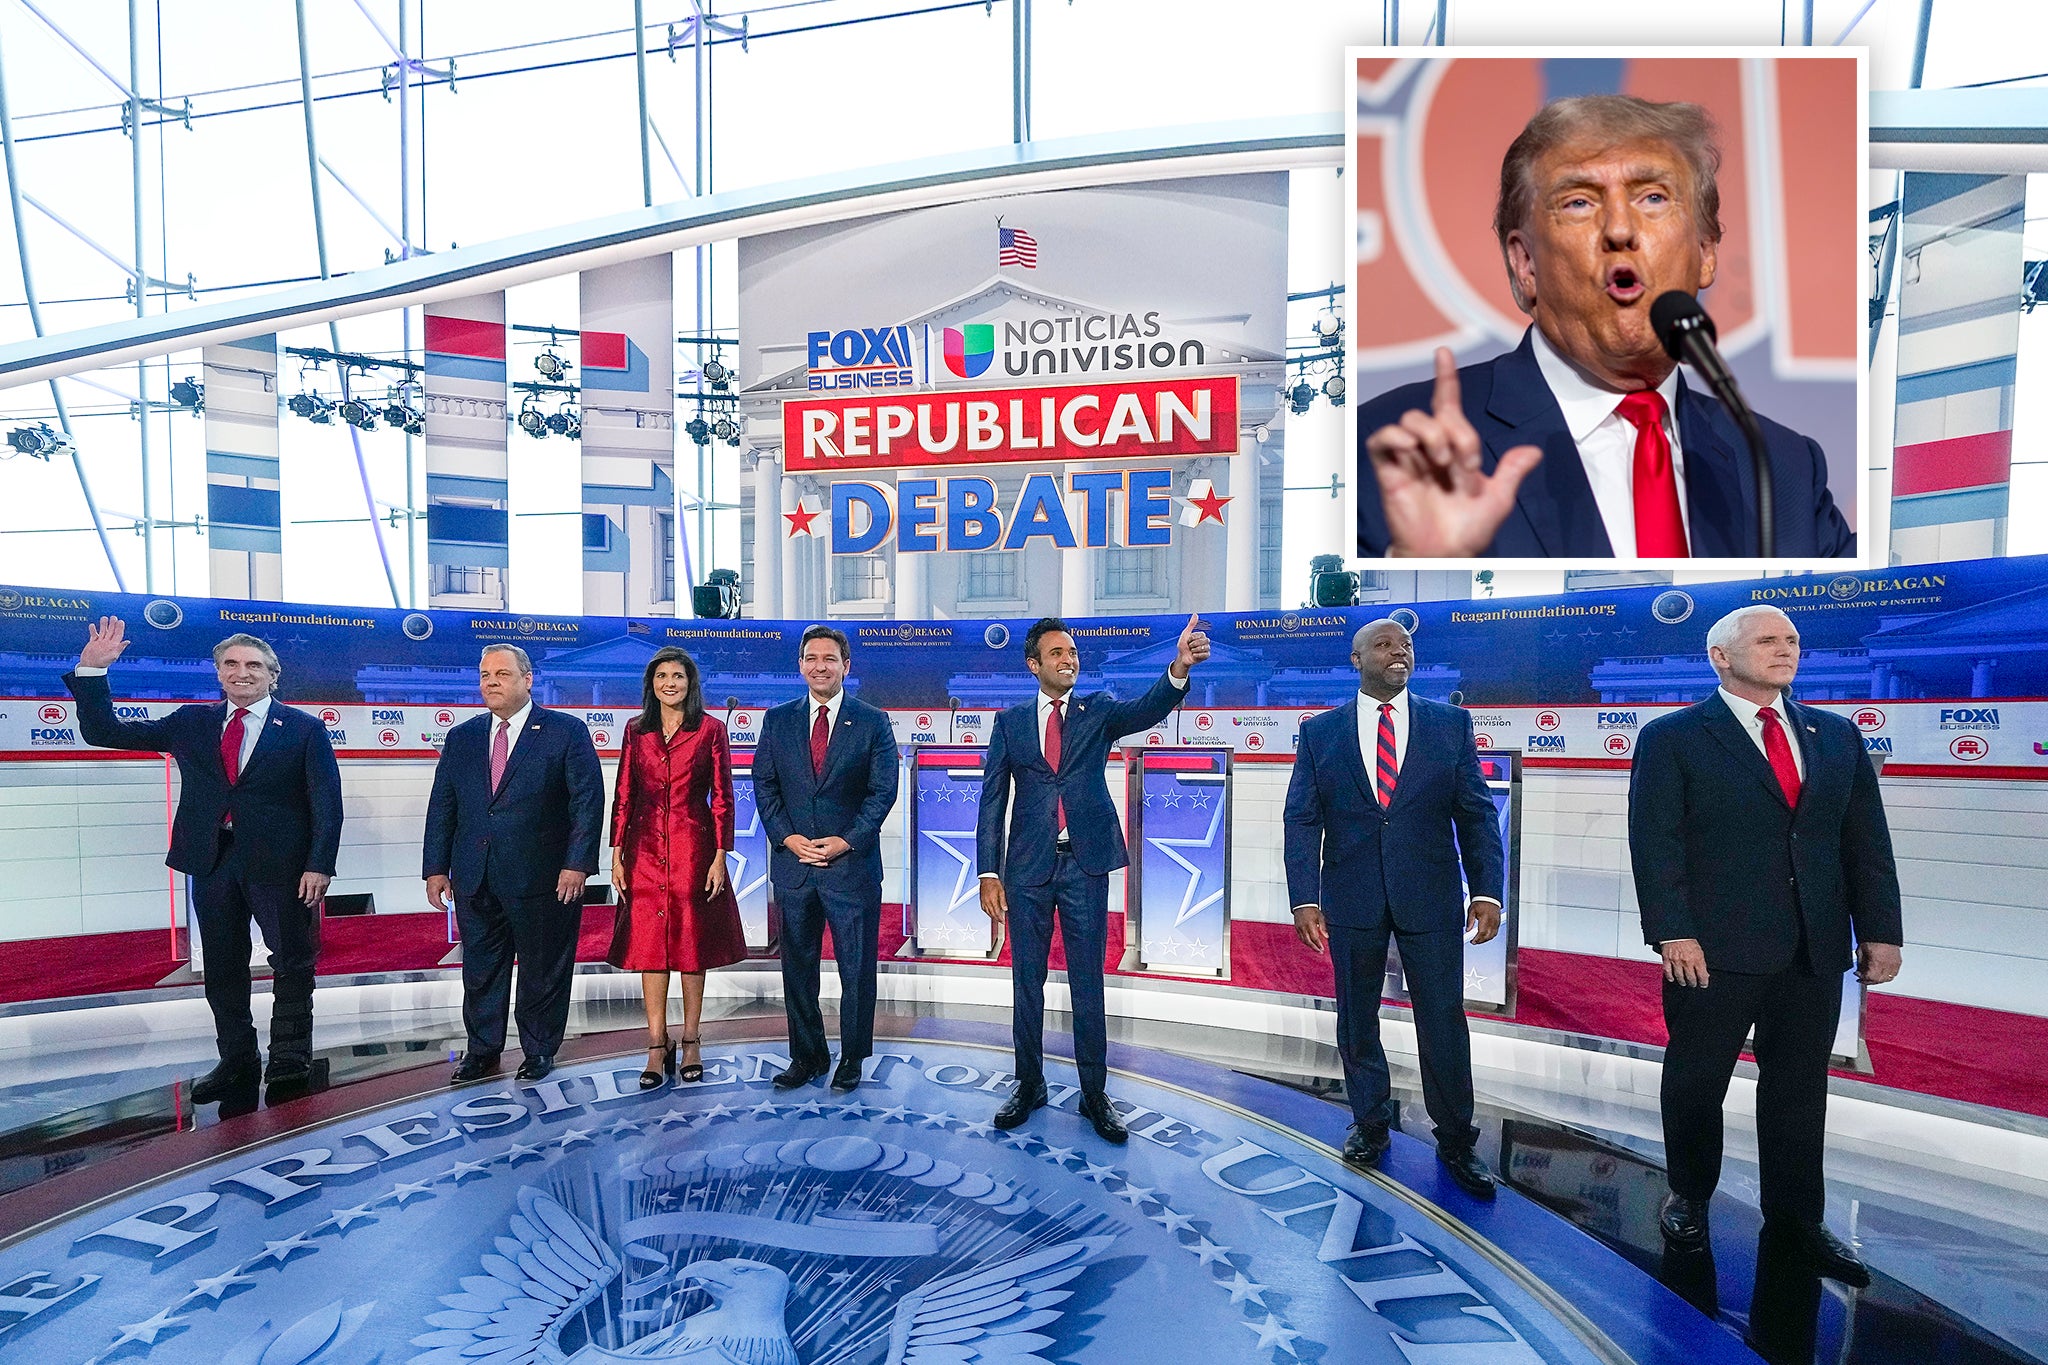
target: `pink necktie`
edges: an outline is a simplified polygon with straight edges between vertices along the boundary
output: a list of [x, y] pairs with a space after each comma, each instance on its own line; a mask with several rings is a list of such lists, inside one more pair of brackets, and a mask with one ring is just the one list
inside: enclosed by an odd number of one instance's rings
[[1765, 752], [1789, 806], [1796, 808], [1802, 787], [1801, 779], [1786, 734], [1774, 707], [1766, 707], [1759, 710], [1759, 719], [1762, 723]]
[[[1047, 722], [1044, 749], [1044, 758], [1057, 775], [1062, 756], [1063, 744], [1062, 700], [1053, 700]], [[1056, 831], [1067, 829], [1064, 814], [1063, 799], [1056, 798]]]
[[500, 786], [509, 755], [509, 720], [500, 720], [492, 741], [490, 757], [491, 791], [495, 794]]
[[1663, 397], [1653, 389], [1625, 394], [1616, 412], [1637, 429], [1631, 479], [1638, 556], [1649, 558], [1689, 557], [1671, 449], [1663, 425], [1666, 409]]

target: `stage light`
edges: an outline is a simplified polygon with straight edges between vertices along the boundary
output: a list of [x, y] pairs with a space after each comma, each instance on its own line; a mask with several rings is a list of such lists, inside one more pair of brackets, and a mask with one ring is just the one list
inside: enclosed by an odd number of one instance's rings
[[1333, 346], [1342, 335], [1344, 330], [1344, 322], [1342, 316], [1333, 309], [1326, 309], [1315, 318], [1312, 325], [1318, 341], [1327, 346]]
[[711, 438], [711, 427], [700, 414], [684, 425], [686, 433], [694, 443], [700, 446], [707, 445]]
[[333, 404], [318, 393], [308, 391], [295, 395], [288, 400], [287, 406], [293, 414], [317, 424], [331, 424]]
[[546, 422], [548, 430], [554, 434], [573, 439], [580, 439], [581, 424], [579, 411], [571, 404], [565, 404], [557, 412], [548, 416]]
[[539, 409], [533, 398], [529, 397], [516, 417], [517, 425], [529, 435], [537, 439], [544, 439], [549, 432], [546, 417]]
[[1344, 570], [1342, 555], [1329, 554], [1314, 556], [1311, 561], [1311, 600], [1315, 607], [1338, 607], [1357, 605], [1362, 581], [1358, 573]]
[[204, 386], [193, 378], [188, 376], [172, 384], [169, 390], [171, 400], [180, 407], [196, 412], [203, 410], [204, 400]]
[[369, 431], [376, 429], [377, 420], [376, 415], [367, 403], [355, 398], [347, 398], [339, 406], [337, 411], [342, 420], [358, 430]]
[[70, 446], [66, 438], [47, 423], [39, 423], [33, 427], [16, 428], [7, 433], [6, 442], [10, 454], [21, 454], [47, 461], [55, 454], [69, 454]]
[[388, 401], [382, 412], [383, 419], [387, 426], [394, 428], [402, 428], [411, 416], [410, 410], [403, 403], [394, 399]]
[[738, 443], [739, 427], [731, 417], [720, 416], [712, 426], [712, 434], [718, 440], [734, 445]]
[[703, 379], [715, 390], [724, 391], [729, 387], [731, 372], [718, 360], [714, 358], [706, 362], [702, 368]]
[[741, 589], [738, 572], [728, 569], [710, 571], [705, 583], [692, 589], [693, 612], [696, 617], [714, 619], [738, 619], [741, 615]]
[[1316, 396], [1316, 390], [1305, 379], [1299, 381], [1288, 391], [1289, 409], [1294, 415], [1303, 415], [1310, 411]]
[[567, 363], [562, 357], [550, 350], [545, 350], [534, 359], [534, 367], [545, 379], [551, 382], [560, 380], [567, 371], [568, 367]]
[[1347, 387], [1345, 378], [1341, 371], [1331, 374], [1324, 382], [1321, 390], [1333, 406], [1343, 406]]

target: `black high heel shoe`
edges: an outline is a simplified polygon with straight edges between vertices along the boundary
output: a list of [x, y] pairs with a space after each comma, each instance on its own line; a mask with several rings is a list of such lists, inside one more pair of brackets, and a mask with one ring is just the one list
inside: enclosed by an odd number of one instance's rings
[[[658, 1046], [663, 1056], [662, 1071], [643, 1070], [639, 1078], [639, 1089], [650, 1090], [661, 1085], [665, 1077], [673, 1077], [676, 1073], [677, 1043], [674, 1039], [666, 1039]], [[650, 1046], [648, 1051], [656, 1051], [656, 1046]]]
[[[693, 1083], [703, 1080], [704, 1068], [701, 1061], [681, 1065], [679, 1076], [680, 1082]], [[695, 1038], [687, 1037], [680, 1040], [683, 1045], [692, 1046], [699, 1046], [702, 1040], [700, 1036]]]

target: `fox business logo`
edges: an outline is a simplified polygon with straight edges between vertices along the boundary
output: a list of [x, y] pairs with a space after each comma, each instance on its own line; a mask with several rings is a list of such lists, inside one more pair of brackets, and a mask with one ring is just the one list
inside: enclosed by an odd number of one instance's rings
[[1638, 712], [1631, 710], [1621, 711], [1600, 711], [1597, 715], [1597, 728], [1601, 730], [1634, 730], [1638, 728]]
[[68, 710], [61, 704], [52, 702], [43, 704], [37, 711], [38, 719], [46, 725], [53, 725], [63, 723], [68, 717]]
[[47, 746], [62, 747], [75, 745], [77, 741], [75, 730], [68, 727], [41, 726], [29, 730], [29, 741], [32, 746]]
[[124, 720], [146, 720], [150, 718], [149, 708], [145, 705], [139, 704], [123, 704], [114, 706], [114, 713], [117, 719]]
[[347, 746], [347, 731], [343, 727], [329, 726], [324, 729], [331, 747], [339, 748]]
[[371, 710], [370, 718], [371, 724], [382, 725], [390, 724], [403, 726], [405, 720], [405, 714], [402, 709], [390, 708], [380, 708]]
[[908, 326], [809, 332], [807, 340], [808, 367], [807, 388], [814, 391], [908, 388], [916, 383]]
[[615, 725], [616, 721], [613, 713], [606, 711], [591, 711], [586, 713], [586, 723], [591, 726], [608, 726]]
[[1882, 730], [1886, 723], [1887, 717], [1884, 711], [1875, 707], [1860, 707], [1853, 712], [1850, 718], [1858, 730], [1866, 734], [1870, 734]]
[[1999, 711], [1995, 708], [1943, 708], [1940, 712], [1939, 728], [1945, 730], [1999, 730]]
[[1892, 736], [1866, 736], [1863, 741], [1867, 754], [1880, 755], [1889, 755], [1894, 752]]
[[1566, 747], [1566, 737], [1560, 734], [1536, 734], [1528, 736], [1525, 747], [1532, 753], [1562, 753]]

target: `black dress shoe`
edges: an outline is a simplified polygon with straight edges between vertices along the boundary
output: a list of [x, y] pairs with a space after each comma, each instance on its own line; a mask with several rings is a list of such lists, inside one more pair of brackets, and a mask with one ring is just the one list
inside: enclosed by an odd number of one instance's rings
[[275, 1085], [289, 1086], [310, 1084], [312, 1070], [311, 1057], [300, 1055], [280, 1055], [274, 1052], [263, 1070], [262, 1079], [266, 1086]]
[[217, 1103], [231, 1095], [248, 1091], [253, 1097], [261, 1078], [261, 1066], [253, 1061], [222, 1062], [191, 1082], [189, 1093], [194, 1104]]
[[[1821, 1224], [1794, 1226], [1784, 1235], [1815, 1273], [1824, 1278], [1834, 1280], [1848, 1287], [1860, 1289], [1869, 1287], [1871, 1280], [1868, 1269], [1849, 1246]], [[1767, 1225], [1766, 1234], [1776, 1231]]]
[[554, 1057], [548, 1054], [537, 1054], [525, 1057], [515, 1073], [515, 1078], [520, 1081], [535, 1082], [546, 1078], [554, 1068]]
[[1020, 1084], [1009, 1099], [997, 1112], [992, 1121], [996, 1128], [1007, 1131], [1019, 1127], [1033, 1111], [1047, 1104], [1047, 1092], [1042, 1084], [1028, 1085]]
[[1665, 1243], [1680, 1249], [1692, 1249], [1705, 1245], [1709, 1235], [1708, 1201], [1690, 1199], [1672, 1192], [1667, 1194], [1660, 1207], [1659, 1228]]
[[1374, 1167], [1390, 1148], [1391, 1138], [1387, 1128], [1378, 1126], [1367, 1128], [1354, 1123], [1348, 1132], [1342, 1150], [1342, 1159], [1349, 1164], [1360, 1167]]
[[1105, 1094], [1084, 1095], [1078, 1107], [1079, 1113], [1089, 1120], [1097, 1135], [1105, 1141], [1114, 1144], [1124, 1144], [1128, 1138], [1128, 1130]]
[[828, 1068], [828, 1063], [798, 1061], [772, 1079], [772, 1086], [779, 1090], [792, 1090], [809, 1084], [825, 1074]]
[[451, 1084], [463, 1084], [481, 1079], [498, 1071], [500, 1064], [500, 1057], [497, 1053], [487, 1054], [465, 1053], [456, 1065], [450, 1079]]
[[831, 1088], [836, 1091], [849, 1092], [855, 1089], [861, 1084], [863, 1071], [863, 1060], [842, 1057], [831, 1078]]
[[1469, 1194], [1481, 1200], [1493, 1200], [1498, 1192], [1495, 1178], [1473, 1147], [1449, 1148], [1438, 1147], [1438, 1159], [1458, 1185]]

